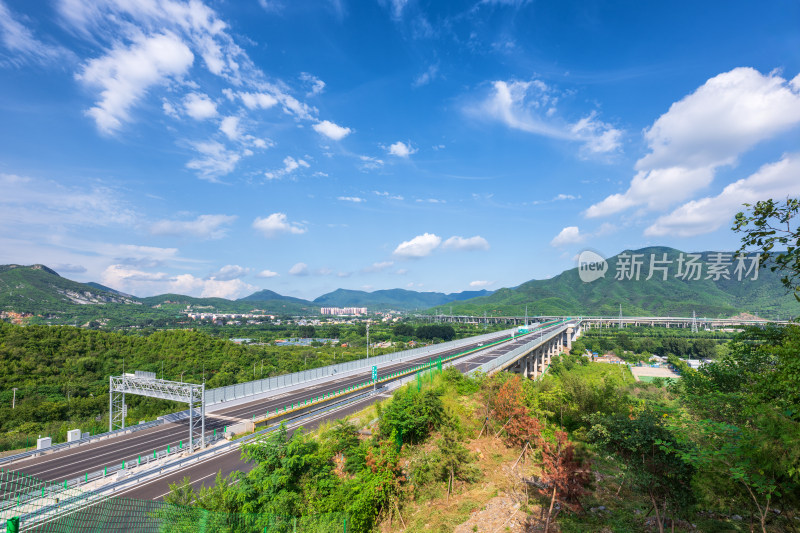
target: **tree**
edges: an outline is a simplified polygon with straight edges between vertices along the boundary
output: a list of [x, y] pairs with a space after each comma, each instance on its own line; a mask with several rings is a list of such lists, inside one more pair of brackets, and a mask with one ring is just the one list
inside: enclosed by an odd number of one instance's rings
[[662, 355], [673, 354], [679, 356], [684, 356], [690, 353], [690, 346], [688, 342], [685, 338], [677, 337], [668, 337], [663, 339], [662, 340]]
[[696, 339], [692, 344], [692, 354], [696, 357], [702, 359], [713, 359], [717, 356], [716, 343], [713, 339]]
[[417, 443], [424, 441], [432, 430], [440, 426], [444, 416], [444, 410], [439, 391], [428, 389], [418, 391], [412, 387], [406, 387], [397, 391], [390, 402], [383, 409], [379, 425], [381, 434], [387, 437], [396, 432], [403, 442]]
[[538, 443], [541, 449], [542, 459], [542, 480], [549, 488], [550, 503], [544, 530], [547, 533], [550, 525], [560, 510], [553, 514], [554, 502], [559, 501], [568, 506], [580, 508], [579, 497], [586, 493], [592, 477], [589, 467], [589, 462], [576, 457], [574, 445], [568, 441], [566, 432], [560, 430], [555, 432], [555, 443], [545, 439], [538, 439]]
[[448, 482], [448, 496], [452, 491], [455, 480], [468, 481], [475, 481], [480, 475], [479, 470], [471, 463], [475, 460], [474, 456], [461, 442], [461, 437], [455, 429], [445, 425], [441, 432], [442, 438], [437, 441], [438, 449], [437, 459], [435, 465], [435, 476], [437, 480]]
[[298, 335], [302, 338], [314, 338], [316, 335], [316, 328], [312, 325], [302, 325], [298, 327]]
[[414, 328], [412, 325], [405, 323], [399, 323], [394, 327], [393, 332], [396, 337], [413, 337], [415, 332]]
[[796, 508], [800, 485], [800, 449], [796, 444], [800, 439], [800, 392], [796, 386], [800, 372], [800, 327], [784, 327], [748, 328], [731, 342], [729, 352], [713, 364], [704, 366], [696, 371], [684, 372], [681, 381], [681, 401], [689, 410], [667, 420], [673, 432], [682, 442], [694, 444], [681, 452], [684, 460], [696, 466], [706, 483], [698, 483], [698, 487], [708, 487], [700, 493], [710, 504], [722, 509], [749, 503], [758, 515], [764, 532], [771, 507]]
[[592, 424], [589, 437], [610, 452], [616, 454], [627, 468], [629, 478], [637, 489], [648, 496], [655, 512], [660, 533], [664, 533], [663, 523], [668, 512], [673, 516], [688, 507], [692, 498], [691, 482], [694, 471], [692, 465], [685, 460], [684, 453], [688, 452], [688, 445], [679, 442], [664, 425], [662, 417], [647, 409], [637, 413], [632, 410], [630, 414], [618, 414], [610, 416], [594, 415], [589, 417]]
[[[742, 234], [742, 245], [739, 252], [744, 254], [750, 247], [756, 247], [761, 259], [760, 264], [762, 268], [768, 268], [773, 272], [778, 271], [783, 274], [781, 280], [786, 289], [793, 292], [795, 297], [800, 302], [800, 228], [791, 225], [800, 211], [800, 199], [787, 198], [784, 204], [771, 199], [760, 201], [755, 204], [743, 204], [748, 208], [748, 212], [737, 212], [732, 230]], [[776, 245], [780, 249], [785, 247], [785, 251], [772, 251]]]

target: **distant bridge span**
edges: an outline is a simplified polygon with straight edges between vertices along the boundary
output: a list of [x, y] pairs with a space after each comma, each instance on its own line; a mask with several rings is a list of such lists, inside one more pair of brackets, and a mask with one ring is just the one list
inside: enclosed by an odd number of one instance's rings
[[[768, 320], [733, 318], [677, 317], [632, 317], [584, 316], [579, 319], [585, 329], [616, 327], [645, 326], [657, 326], [669, 328], [692, 328], [693, 324], [698, 328], [718, 328], [757, 325], [763, 325], [770, 323], [784, 325], [796, 323], [786, 320], [773, 321]], [[481, 316], [459, 315], [418, 315], [418, 317], [432, 322], [449, 323], [522, 325], [531, 322], [544, 322], [568, 318], [559, 316]]]

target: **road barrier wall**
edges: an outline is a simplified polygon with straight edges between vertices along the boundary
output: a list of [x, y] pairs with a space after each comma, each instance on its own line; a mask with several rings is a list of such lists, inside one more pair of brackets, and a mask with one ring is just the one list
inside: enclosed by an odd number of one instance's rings
[[555, 330], [539, 337], [535, 337], [533, 340], [499, 357], [487, 362], [476, 368], [469, 371], [469, 374], [475, 373], [479, 371], [485, 373], [489, 373], [499, 368], [501, 368], [507, 363], [516, 359], [522, 355], [553, 339], [555, 337], [563, 333], [570, 325], [565, 323]]

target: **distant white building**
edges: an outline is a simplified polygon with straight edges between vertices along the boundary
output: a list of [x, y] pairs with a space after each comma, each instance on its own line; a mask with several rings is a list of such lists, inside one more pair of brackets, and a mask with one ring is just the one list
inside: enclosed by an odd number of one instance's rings
[[352, 315], [356, 316], [359, 315], [367, 315], [367, 307], [346, 307], [342, 308], [338, 307], [322, 307], [320, 311], [322, 315], [333, 315], [337, 316]]

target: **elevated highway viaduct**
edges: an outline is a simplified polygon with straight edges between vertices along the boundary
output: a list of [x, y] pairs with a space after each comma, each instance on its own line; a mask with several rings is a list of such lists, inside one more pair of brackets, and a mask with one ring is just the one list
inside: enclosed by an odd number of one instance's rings
[[[65, 450], [0, 465], [7, 470], [21, 471], [28, 475], [47, 481], [59, 482], [80, 477], [86, 473], [100, 471], [107, 467], [119, 465], [123, 462], [130, 464], [168, 446], [175, 447], [182, 441], [185, 447], [188, 431], [188, 420], [163, 423], [156, 427], [87, 444]], [[215, 410], [206, 415], [206, 432], [211, 434], [235, 423], [252, 419], [313, 397], [318, 397], [365, 383], [371, 379], [371, 367], [344, 375], [279, 389], [252, 400], [242, 399], [215, 405]], [[564, 347], [563, 334], [554, 335], [556, 326], [545, 326], [538, 330], [512, 339], [509, 331], [500, 332], [489, 339], [471, 342], [454, 347], [443, 344], [441, 349], [417, 358], [410, 358], [382, 364], [378, 369], [379, 379], [411, 369], [434, 358], [450, 356], [465, 352], [474, 352], [452, 361], [452, 365], [466, 373], [502, 357], [530, 343], [534, 337], [551, 340], [546, 352], [548, 359], [555, 353], [555, 346]], [[247, 468], [236, 453], [219, 459], [219, 464], [203, 466], [203, 473], [212, 468], [215, 474], [219, 469], [232, 471]], [[155, 484], [151, 491], [164, 494], [167, 480], [162, 484]], [[361, 410], [369, 402], [361, 402], [346, 411]], [[490, 347], [484, 346], [501, 340], [505, 341]], [[333, 415], [338, 418], [348, 413], [338, 412]], [[203, 477], [190, 473], [195, 480]], [[317, 421], [306, 426], [315, 425]]]

